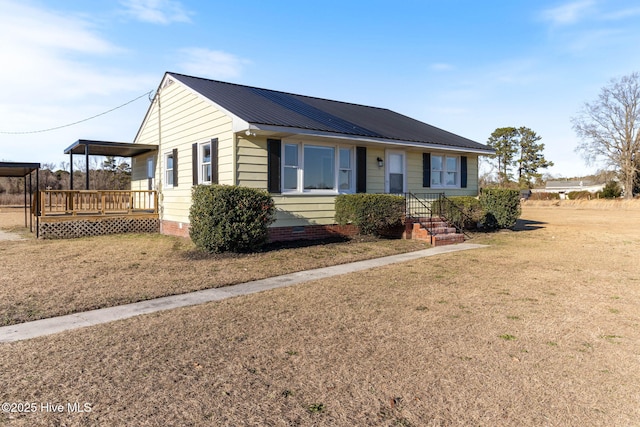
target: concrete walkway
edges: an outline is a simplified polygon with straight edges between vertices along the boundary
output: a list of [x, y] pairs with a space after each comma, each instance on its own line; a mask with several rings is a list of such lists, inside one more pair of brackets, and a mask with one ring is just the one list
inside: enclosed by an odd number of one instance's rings
[[447, 253], [486, 247], [486, 245], [463, 243], [461, 244], [436, 247], [423, 250], [328, 267], [293, 273], [220, 288], [209, 289], [118, 306], [100, 309], [13, 325], [0, 327], [0, 342], [10, 342], [24, 340], [33, 338], [133, 317], [139, 315], [215, 301], [242, 295], [246, 295], [263, 291], [307, 282], [368, 269], [417, 259]]
[[0, 230], [0, 241], [9, 241], [26, 240], [25, 238], [20, 235], [16, 233], [10, 232], [4, 230]]

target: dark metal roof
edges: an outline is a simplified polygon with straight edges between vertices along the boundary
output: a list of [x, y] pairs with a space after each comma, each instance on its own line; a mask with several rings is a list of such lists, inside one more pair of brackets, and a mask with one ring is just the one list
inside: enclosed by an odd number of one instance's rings
[[29, 163], [7, 162], [0, 162], [0, 177], [24, 177], [37, 170], [41, 167], [41, 163]]
[[298, 129], [327, 132], [349, 136], [441, 145], [462, 149], [469, 149], [493, 152], [488, 146], [454, 134], [387, 109], [330, 100], [223, 82], [173, 73], [166, 73], [250, 124], [291, 128], [293, 133]]
[[157, 145], [152, 145], [116, 142], [87, 140], [79, 140], [64, 150], [64, 154], [85, 154], [85, 146], [88, 150], [88, 155], [108, 156], [131, 157], [157, 150], [158, 149]]

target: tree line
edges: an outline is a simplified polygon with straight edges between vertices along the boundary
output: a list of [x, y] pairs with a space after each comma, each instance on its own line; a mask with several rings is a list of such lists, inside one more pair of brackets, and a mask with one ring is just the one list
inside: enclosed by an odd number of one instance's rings
[[[95, 162], [89, 166], [90, 189], [105, 190], [129, 190], [131, 180], [131, 168], [128, 162], [117, 160], [113, 155], [105, 158], [101, 163]], [[39, 185], [36, 189], [35, 177], [32, 178], [32, 190], [68, 190], [70, 186], [69, 162], [62, 162], [58, 169], [54, 163], [44, 163], [39, 172]], [[20, 177], [0, 177], [0, 195], [24, 194], [25, 179]], [[73, 181], [75, 189], [84, 189], [86, 178], [87, 169], [83, 162], [74, 163]], [[29, 188], [29, 181], [27, 177], [27, 191]]]

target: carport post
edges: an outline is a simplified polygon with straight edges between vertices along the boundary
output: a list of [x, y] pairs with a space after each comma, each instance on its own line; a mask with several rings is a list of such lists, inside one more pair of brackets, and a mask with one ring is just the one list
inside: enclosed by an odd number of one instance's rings
[[69, 189], [72, 190], [74, 189], [73, 180], [73, 154], [71, 149], [69, 153], [70, 157], [70, 185]]
[[32, 216], [33, 208], [32, 204], [33, 198], [32, 177], [32, 170], [29, 174], [29, 224], [30, 232], [33, 232], [33, 227], [32, 220], [33, 214]]
[[[25, 175], [24, 178], [24, 207], [25, 225], [25, 229], [27, 226], [27, 175]], [[29, 174], [31, 173], [30, 171]]]
[[36, 238], [39, 238], [39, 222], [40, 210], [41, 202], [40, 198], [41, 195], [39, 189], [39, 168], [37, 168], [36, 171]]
[[85, 167], [86, 173], [85, 182], [86, 180], [85, 189], [89, 191], [89, 145], [85, 143]]

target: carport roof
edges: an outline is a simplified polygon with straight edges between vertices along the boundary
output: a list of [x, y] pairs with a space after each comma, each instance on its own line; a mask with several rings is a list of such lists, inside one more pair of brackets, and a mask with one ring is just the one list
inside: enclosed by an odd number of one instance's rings
[[[80, 139], [64, 150], [64, 154], [85, 154], [103, 156], [108, 156], [131, 157], [147, 153], [158, 149], [157, 145], [104, 141], [88, 140]], [[87, 152], [84, 151], [86, 147]]]
[[0, 162], [0, 177], [23, 177], [37, 170], [41, 167], [40, 163], [30, 163], [8, 162]]

